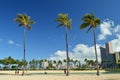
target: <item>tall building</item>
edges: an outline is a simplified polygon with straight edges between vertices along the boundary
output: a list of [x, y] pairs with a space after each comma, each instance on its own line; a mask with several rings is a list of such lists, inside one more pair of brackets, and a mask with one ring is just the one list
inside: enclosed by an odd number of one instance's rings
[[113, 51], [112, 44], [113, 43], [110, 42], [106, 43], [106, 54], [113, 54], [114, 52]]
[[101, 60], [104, 61], [106, 60], [106, 48], [102, 47], [100, 47], [101, 56]]
[[120, 52], [115, 52], [115, 60], [118, 65], [120, 62]]
[[[109, 68], [114, 66], [114, 65], [119, 63], [120, 59], [120, 52], [113, 52], [112, 44], [113, 43], [110, 42], [106, 43], [105, 48], [104, 47], [100, 47], [101, 57], [101, 61], [104, 62], [104, 66]], [[103, 64], [103, 63], [102, 62], [102, 64]]]

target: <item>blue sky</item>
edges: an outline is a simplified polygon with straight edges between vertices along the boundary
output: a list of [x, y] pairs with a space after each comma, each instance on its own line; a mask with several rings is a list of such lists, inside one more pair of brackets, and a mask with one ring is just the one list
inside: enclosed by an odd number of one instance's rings
[[[93, 49], [93, 35], [92, 31], [88, 34], [86, 34], [86, 29], [84, 30], [80, 30], [79, 27], [82, 22], [81, 19], [86, 13], [94, 13], [96, 17], [100, 18], [102, 23], [101, 23], [100, 27], [96, 29], [97, 35], [98, 55], [99, 53], [99, 46], [103, 46], [106, 42], [111, 41], [113, 41], [113, 46], [116, 46], [116, 44], [118, 44], [120, 44], [119, 41], [119, 35], [120, 25], [119, 27], [120, 19], [120, 9], [119, 11], [120, 4], [119, 6], [120, 1], [118, 0], [101, 0], [97, 1], [79, 0], [21, 0], [1, 0], [0, 3], [0, 54], [0, 59], [10, 56], [11, 56], [16, 59], [22, 59], [23, 57], [23, 27], [18, 27], [18, 24], [12, 20], [17, 17], [15, 16], [19, 13], [24, 13], [31, 16], [31, 19], [35, 20], [36, 23], [32, 25], [32, 30], [30, 31], [27, 30], [27, 41], [26, 45], [27, 49], [26, 54], [26, 59], [29, 60], [34, 58], [35, 59], [45, 59], [43, 58], [52, 59], [58, 59], [65, 58], [65, 27], [57, 28], [58, 23], [54, 21], [56, 20], [55, 19], [59, 13], [65, 13], [69, 14], [69, 17], [73, 20], [72, 24], [72, 28], [69, 31], [69, 40], [68, 38], [69, 44], [69, 51], [71, 58], [78, 59], [82, 60], [81, 59], [85, 58], [94, 59], [94, 51], [90, 51]], [[118, 49], [117, 47], [116, 51], [119, 51], [120, 47], [117, 45]], [[88, 52], [83, 52], [86, 51]], [[100, 54], [99, 57], [100, 59]]]

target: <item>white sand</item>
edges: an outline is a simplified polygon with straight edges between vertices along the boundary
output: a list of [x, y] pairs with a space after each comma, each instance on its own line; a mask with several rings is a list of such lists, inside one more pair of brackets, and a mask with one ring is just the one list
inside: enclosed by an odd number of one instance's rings
[[[0, 80], [120, 80], [120, 74], [102, 74], [99, 76], [97, 76], [93, 74], [72, 74], [69, 76], [65, 76], [63, 73], [62, 75], [63, 71], [46, 71], [48, 73], [46, 76], [44, 73], [45, 71], [27, 71], [26, 74], [28, 74], [23, 76], [19, 75], [15, 75], [14, 72], [16, 71], [0, 71]], [[83, 73], [88, 72], [96, 72], [94, 71], [78, 71]], [[76, 73], [76, 71], [72, 71], [69, 73]], [[103, 72], [105, 71], [101, 71], [99, 72]], [[20, 73], [21, 75], [21, 70]], [[55, 74], [56, 73], [58, 74]]]

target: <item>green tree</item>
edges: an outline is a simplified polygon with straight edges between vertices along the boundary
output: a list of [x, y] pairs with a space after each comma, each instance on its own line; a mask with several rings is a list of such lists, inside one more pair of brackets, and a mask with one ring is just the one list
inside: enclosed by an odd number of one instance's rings
[[103, 69], [107, 67], [107, 63], [106, 60], [102, 60], [101, 64], [102, 62], [102, 67]]
[[90, 60], [90, 65], [93, 66], [94, 65], [94, 61], [92, 60]]
[[29, 66], [30, 70], [32, 67], [32, 63], [33, 62], [29, 61]]
[[120, 60], [118, 60], [118, 64], [117, 64], [120, 69]]
[[66, 63], [66, 59], [65, 59], [62, 61]]
[[84, 60], [86, 63], [87, 65], [87, 61], [88, 61], [86, 57]]
[[39, 68], [40, 70], [42, 63], [43, 60], [38, 60]]
[[33, 71], [35, 68], [35, 64], [36, 62], [33, 58], [31, 62], [32, 66]]
[[62, 65], [62, 61], [60, 60], [59, 60], [57, 65], [60, 66]]
[[57, 64], [56, 60], [53, 61], [54, 67], [55, 70], [56, 68], [56, 62]]
[[94, 18], [96, 17], [92, 14], [85, 14], [83, 18], [82, 19], [83, 23], [80, 25], [80, 29], [85, 29], [83, 28], [89, 27], [89, 30], [88, 28], [87, 33], [92, 29], [93, 29], [94, 41], [95, 50], [96, 62], [97, 71], [97, 75], [99, 75], [99, 72], [98, 59], [96, 45], [96, 30], [95, 32], [96, 27], [100, 25], [100, 19], [98, 18]]
[[68, 48], [68, 29], [72, 28], [71, 27], [72, 19], [69, 19], [68, 15], [66, 14], [58, 14], [58, 18], [56, 18], [56, 22], [57, 22], [61, 23], [57, 26], [59, 27], [64, 26], [66, 29], [66, 55], [67, 65], [67, 69], [66, 76], [70, 75], [69, 74], [69, 61]]
[[51, 61], [48, 61], [48, 69], [53, 69], [53, 65]]
[[[32, 27], [31, 28], [31, 24], [36, 23], [32, 20], [30, 20], [30, 16], [27, 16], [29, 15], [19, 13], [18, 15], [17, 13], [17, 18], [15, 18], [15, 22], [18, 22], [19, 26], [24, 26], [24, 52], [23, 57], [24, 63], [26, 59], [25, 60], [26, 54], [26, 29], [27, 27], [30, 31]], [[25, 69], [25, 63], [23, 66], [23, 70], [22, 75], [24, 75]]]

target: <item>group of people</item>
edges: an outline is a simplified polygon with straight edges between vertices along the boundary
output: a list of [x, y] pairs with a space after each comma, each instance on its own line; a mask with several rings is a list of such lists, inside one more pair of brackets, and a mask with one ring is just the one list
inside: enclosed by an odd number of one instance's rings
[[19, 70], [15, 70], [15, 74], [19, 74]]

